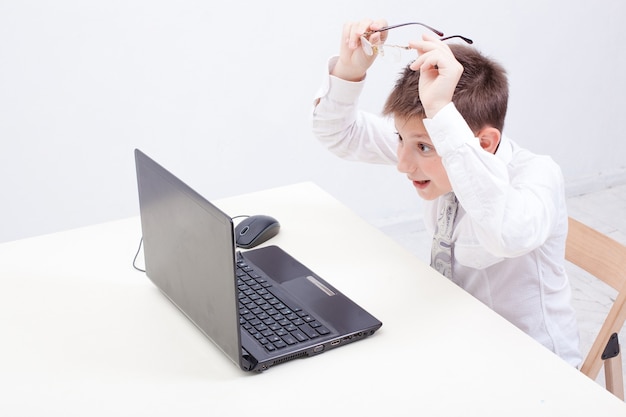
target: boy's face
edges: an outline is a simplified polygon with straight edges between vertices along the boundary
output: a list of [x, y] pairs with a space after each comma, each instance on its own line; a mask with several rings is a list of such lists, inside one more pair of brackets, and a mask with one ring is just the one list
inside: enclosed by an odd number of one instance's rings
[[422, 121], [419, 117], [404, 118], [395, 116], [395, 125], [399, 135], [399, 141], [397, 153], [398, 157], [397, 169], [401, 172], [406, 174], [409, 180], [411, 180], [419, 195], [426, 200], [432, 200], [451, 191], [452, 187], [442, 163], [441, 158], [437, 153], [430, 139]]

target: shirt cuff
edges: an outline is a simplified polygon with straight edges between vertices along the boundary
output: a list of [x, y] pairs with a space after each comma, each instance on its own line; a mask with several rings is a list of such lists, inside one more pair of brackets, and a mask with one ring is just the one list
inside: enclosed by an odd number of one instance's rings
[[426, 129], [438, 154], [442, 157], [453, 152], [462, 146], [467, 143], [473, 143], [478, 141], [462, 116], [458, 111], [453, 103], [451, 102], [440, 110], [431, 120], [427, 118], [423, 120]]
[[352, 104], [356, 102], [360, 95], [363, 89], [365, 84], [364, 80], [357, 82], [347, 81], [329, 74], [336, 63], [338, 57], [331, 57], [328, 61], [327, 70], [323, 83], [315, 94], [314, 103], [317, 104], [321, 98], [327, 97], [336, 102]]

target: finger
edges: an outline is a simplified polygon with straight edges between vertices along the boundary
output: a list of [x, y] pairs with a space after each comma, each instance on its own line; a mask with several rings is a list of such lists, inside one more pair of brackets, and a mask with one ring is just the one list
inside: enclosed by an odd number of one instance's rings
[[348, 38], [348, 44], [351, 49], [356, 49], [360, 44], [360, 38], [365, 32], [369, 30], [371, 23], [372, 25], [372, 20], [366, 19], [359, 22], [353, 23], [350, 26], [350, 32]]
[[[350, 36], [350, 44], [352, 48], [356, 48], [360, 42], [360, 38], [365, 34], [369, 32], [375, 31], [387, 26], [387, 21], [384, 19], [373, 20], [369, 19], [365, 19], [352, 25], [352, 30]], [[385, 42], [387, 36], [387, 32], [373, 32], [368, 38], [369, 41], [374, 44]]]
[[419, 71], [423, 73], [427, 71], [434, 70], [439, 70], [440, 57], [436, 55], [424, 55], [424, 58], [420, 62], [416, 62], [412, 63], [411, 68]]
[[422, 54], [436, 49], [442, 48], [447, 48], [447, 45], [437, 38], [424, 33], [421, 40], [415, 40], [409, 41], [409, 48], [417, 50], [418, 54]]
[[424, 67], [424, 69], [436, 67], [440, 67], [440, 61], [453, 56], [453, 55], [448, 45], [443, 42], [438, 38], [424, 33], [421, 41], [409, 41], [409, 47], [416, 50], [418, 54], [418, 58], [412, 63], [411, 68], [419, 68], [424, 66], [427, 60], [429, 64], [428, 67]]
[[340, 45], [342, 51], [345, 47], [349, 47], [350, 35], [352, 23], [348, 22], [345, 22], [342, 28], [342, 41]]
[[[388, 31], [382, 32], [377, 32], [371, 35], [371, 41], [378, 43], [383, 43], [387, 39]], [[379, 30], [384, 27], [388, 25], [387, 21], [384, 19], [378, 19], [372, 23], [368, 29], [372, 31]]]

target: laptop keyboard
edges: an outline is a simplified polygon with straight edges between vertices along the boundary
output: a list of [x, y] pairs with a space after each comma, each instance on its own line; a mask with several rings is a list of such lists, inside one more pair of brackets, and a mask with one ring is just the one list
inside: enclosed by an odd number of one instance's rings
[[314, 317], [295, 304], [281, 300], [273, 294], [272, 285], [259, 274], [239, 256], [237, 263], [237, 285], [239, 289], [240, 324], [247, 331], [269, 352], [275, 351], [329, 334], [329, 330]]

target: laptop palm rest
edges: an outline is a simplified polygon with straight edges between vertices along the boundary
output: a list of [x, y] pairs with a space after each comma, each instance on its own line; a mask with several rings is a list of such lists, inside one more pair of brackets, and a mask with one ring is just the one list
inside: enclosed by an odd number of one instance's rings
[[269, 246], [243, 253], [244, 257], [269, 276], [303, 308], [313, 312], [322, 319], [332, 322], [332, 326], [336, 332], [341, 333], [348, 332], [355, 329], [363, 329], [371, 327], [373, 317], [338, 290], [277, 246]]

